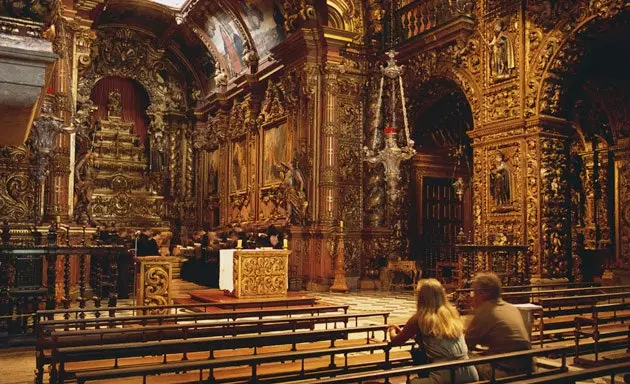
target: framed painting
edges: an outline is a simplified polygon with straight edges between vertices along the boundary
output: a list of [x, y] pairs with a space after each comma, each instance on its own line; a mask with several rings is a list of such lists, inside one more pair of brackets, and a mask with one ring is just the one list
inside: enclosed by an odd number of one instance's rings
[[263, 151], [262, 174], [263, 185], [268, 185], [277, 183], [282, 181], [282, 177], [284, 166], [290, 159], [290, 141], [287, 134], [288, 132], [286, 119], [280, 123], [272, 126], [263, 130]]
[[246, 177], [247, 173], [246, 152], [246, 142], [244, 137], [232, 143], [232, 147], [230, 163], [231, 175], [231, 192], [237, 192], [246, 189], [247, 185], [247, 181]]
[[219, 159], [220, 159], [218, 149], [208, 153], [207, 162], [207, 195], [214, 195], [218, 193], [219, 169]]

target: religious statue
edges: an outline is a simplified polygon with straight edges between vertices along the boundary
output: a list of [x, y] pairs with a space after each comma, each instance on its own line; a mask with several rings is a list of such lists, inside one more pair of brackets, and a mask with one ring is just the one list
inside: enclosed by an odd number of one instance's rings
[[503, 21], [498, 21], [495, 25], [493, 39], [489, 42], [489, 46], [491, 54], [490, 59], [490, 67], [493, 79], [495, 80], [505, 78], [511, 75], [515, 67], [514, 48], [508, 36], [503, 31], [505, 27]]
[[290, 223], [305, 225], [307, 214], [308, 203], [306, 193], [304, 176], [297, 165], [297, 161], [291, 162], [280, 162], [284, 172], [284, 176], [282, 185], [282, 189], [285, 195], [287, 207], [287, 218]]
[[214, 76], [215, 83], [217, 87], [223, 86], [227, 86], [228, 80], [228, 74], [221, 67], [217, 67], [215, 77]]
[[115, 117], [121, 117], [122, 113], [121, 93], [117, 90], [109, 92], [107, 108], [108, 112], [108, 118]]
[[495, 161], [495, 166], [490, 173], [490, 189], [491, 195], [498, 206], [502, 206], [511, 205], [511, 178], [509, 169], [505, 161], [504, 154], [497, 150]]
[[245, 65], [250, 68], [252, 73], [256, 72], [258, 68], [259, 59], [258, 55], [255, 50], [252, 49], [250, 44], [248, 40], [245, 40], [243, 44], [243, 53], [242, 60]]
[[97, 157], [97, 154], [89, 150], [80, 157], [75, 166], [75, 185], [74, 208], [74, 216], [77, 223], [87, 224], [92, 222], [91, 208], [92, 198], [92, 194], [95, 188], [94, 180], [96, 175], [93, 166], [94, 159]]

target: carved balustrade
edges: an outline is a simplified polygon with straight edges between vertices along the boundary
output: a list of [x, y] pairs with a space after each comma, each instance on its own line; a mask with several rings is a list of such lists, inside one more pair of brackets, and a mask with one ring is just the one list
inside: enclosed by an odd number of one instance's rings
[[[0, 247], [0, 346], [10, 339], [32, 336], [35, 320], [35, 312], [39, 309], [52, 309], [77, 307], [84, 310], [90, 300], [98, 310], [107, 300], [107, 307], [115, 307], [118, 299], [118, 260], [126, 251], [123, 246], [113, 245], [82, 246], [58, 245], [58, 235], [54, 228], [50, 228], [42, 244], [41, 232], [33, 232], [33, 241], [28, 245], [22, 240], [16, 243], [12, 241], [9, 226], [5, 225], [3, 229], [2, 240]], [[72, 292], [70, 258], [78, 258], [79, 273], [78, 292]], [[63, 260], [61, 273], [57, 272], [58, 260]], [[90, 278], [92, 286], [88, 282], [90, 263], [94, 271]], [[85, 313], [79, 311], [78, 318], [85, 318]], [[97, 311], [94, 315], [98, 317], [102, 314]], [[69, 318], [70, 314], [66, 313], [64, 317]]]
[[474, 6], [473, 0], [419, 0], [417, 1], [403, 1], [402, 6], [397, 9], [394, 14], [395, 26], [396, 35], [400, 38], [400, 42], [404, 42], [417, 36], [446, 24], [460, 16], [471, 17]]
[[459, 285], [461, 289], [469, 285], [476, 272], [494, 272], [501, 278], [503, 285], [527, 285], [529, 282], [529, 263], [526, 252], [528, 247], [525, 245], [487, 245], [465, 244], [455, 244], [458, 255], [458, 262], [462, 277]]

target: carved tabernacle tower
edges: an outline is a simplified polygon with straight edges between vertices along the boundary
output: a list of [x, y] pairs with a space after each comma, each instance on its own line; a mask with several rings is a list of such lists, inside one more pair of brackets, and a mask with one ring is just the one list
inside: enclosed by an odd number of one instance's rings
[[156, 194], [152, 187], [144, 145], [141, 141], [140, 137], [133, 133], [134, 124], [122, 120], [119, 100], [120, 94], [115, 91], [110, 93], [108, 107], [108, 117], [97, 122], [94, 140], [94, 150], [95, 155], [94, 166], [96, 171], [95, 188], [92, 197], [92, 220], [97, 223], [104, 224], [115, 222], [117, 226], [132, 227], [147, 226], [156, 227], [163, 226], [161, 215], [163, 203], [163, 197]]

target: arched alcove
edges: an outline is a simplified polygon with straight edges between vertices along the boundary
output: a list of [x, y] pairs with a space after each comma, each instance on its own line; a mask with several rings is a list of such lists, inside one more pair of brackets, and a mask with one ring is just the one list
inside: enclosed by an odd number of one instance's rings
[[[473, 119], [471, 109], [464, 93], [458, 85], [448, 79], [434, 78], [421, 84], [410, 96], [412, 133], [417, 152], [412, 161], [410, 192], [411, 202], [409, 221], [410, 246], [414, 258], [422, 262], [425, 276], [438, 276], [447, 282], [457, 259], [452, 246], [458, 233], [462, 230], [466, 233], [472, 229], [472, 199], [470, 186], [472, 159], [472, 150], [467, 132], [473, 127]], [[453, 185], [460, 177], [465, 184], [460, 189]]]

